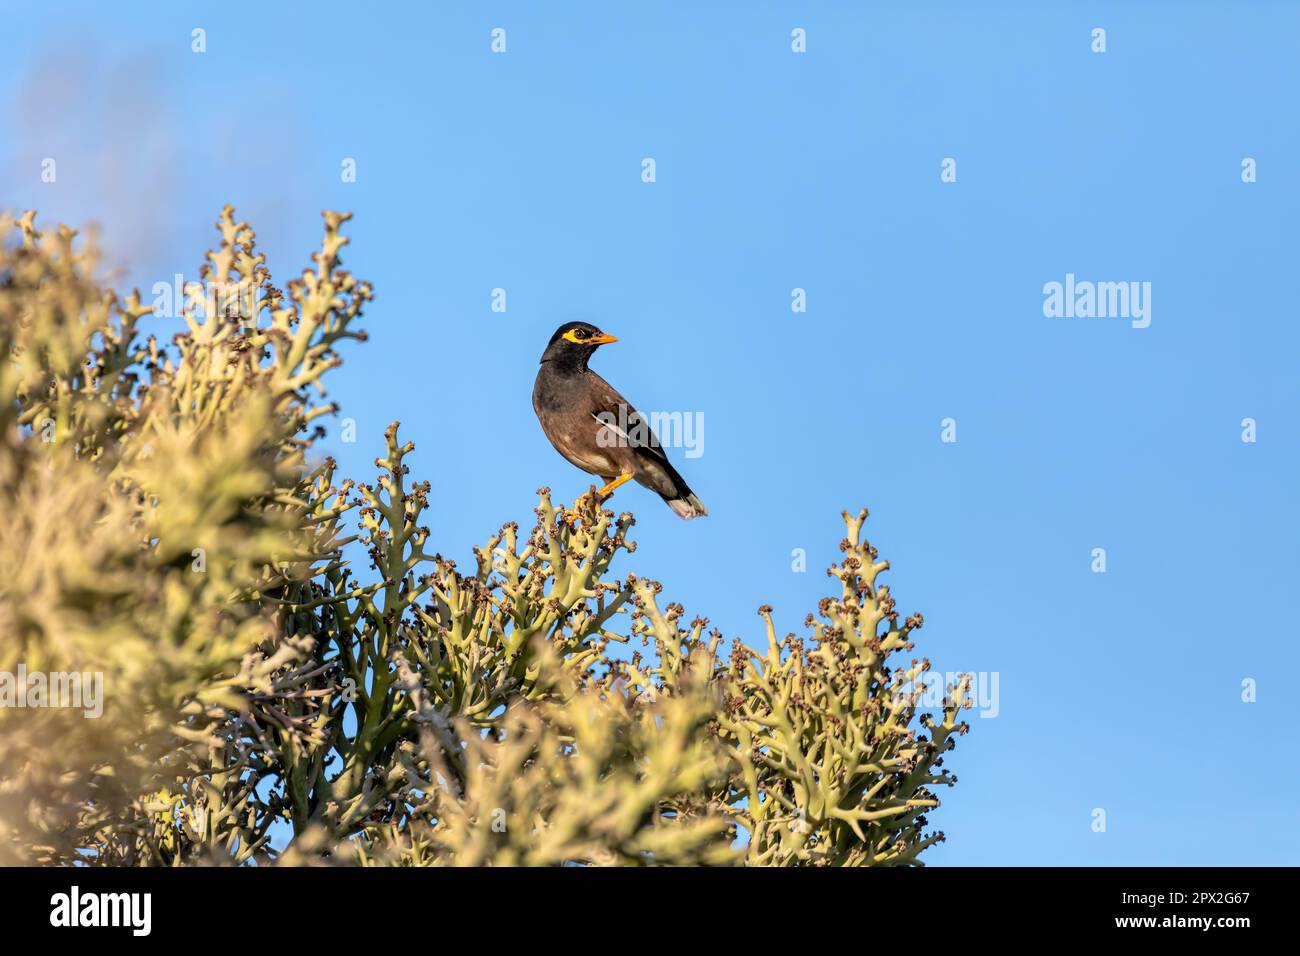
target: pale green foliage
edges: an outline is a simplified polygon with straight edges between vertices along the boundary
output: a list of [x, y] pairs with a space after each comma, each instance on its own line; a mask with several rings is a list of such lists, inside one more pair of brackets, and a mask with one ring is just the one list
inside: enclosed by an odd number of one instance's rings
[[[9, 520], [0, 527], [0, 669], [103, 671], [106, 713], [0, 708], [0, 860], [5, 862], [381, 864], [440, 865], [652, 864], [857, 865], [910, 863], [939, 836], [923, 832], [934, 786], [954, 782], [940, 763], [960, 731], [961, 687], [927, 726], [913, 689], [929, 662], [889, 663], [910, 648], [919, 615], [900, 622], [879, 575], [887, 566], [860, 536], [864, 513], [847, 521], [838, 595], [823, 602], [809, 639], [777, 638], [766, 608], [767, 649], [760, 653], [737, 641], [724, 656], [720, 634], [659, 600], [657, 583], [609, 577], [633, 519], [600, 509], [588, 493], [566, 514], [544, 490], [528, 535], [508, 523], [479, 550], [471, 574], [427, 549], [427, 483], [411, 484], [396, 426], [389, 427], [375, 485], [336, 482], [333, 461], [312, 461], [313, 421], [335, 409], [313, 399], [342, 339], [364, 337], [353, 326], [371, 290], [339, 268], [343, 216], [327, 213], [323, 250], [284, 294], [272, 285], [250, 230], [224, 211], [199, 298], [222, 303], [210, 316], [187, 309], [186, 327], [169, 348], [135, 333], [146, 307], [96, 287], [93, 251], [76, 247], [71, 231], [40, 237], [30, 216], [1, 223], [0, 288], [0, 337], [8, 359], [0, 369], [0, 496]], [[354, 521], [374, 572], [358, 578], [345, 559], [345, 524]], [[651, 652], [611, 655], [610, 644], [631, 641]]]

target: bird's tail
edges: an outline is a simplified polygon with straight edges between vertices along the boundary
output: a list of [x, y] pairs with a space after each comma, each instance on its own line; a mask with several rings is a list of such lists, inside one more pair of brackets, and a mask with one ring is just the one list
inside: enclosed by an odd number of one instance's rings
[[701, 516], [707, 516], [708, 512], [702, 501], [694, 494], [681, 476], [666, 459], [656, 463], [665, 474], [671, 485], [671, 491], [665, 493], [665, 485], [662, 481], [654, 483], [658, 486], [653, 486], [672, 510], [680, 517], [686, 520]]
[[673, 511], [680, 517], [687, 520], [701, 516], [707, 516], [708, 512], [702, 501], [692, 492], [688, 490], [684, 496], [671, 498], [664, 496], [664, 500]]

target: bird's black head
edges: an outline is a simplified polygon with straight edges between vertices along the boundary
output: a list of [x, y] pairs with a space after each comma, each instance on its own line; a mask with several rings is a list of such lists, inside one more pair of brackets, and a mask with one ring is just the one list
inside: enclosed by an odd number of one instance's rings
[[600, 345], [618, 341], [615, 337], [607, 334], [591, 324], [583, 322], [571, 322], [563, 325], [553, 334], [541, 358], [541, 362], [553, 362], [558, 368], [582, 370], [586, 368], [589, 358]]

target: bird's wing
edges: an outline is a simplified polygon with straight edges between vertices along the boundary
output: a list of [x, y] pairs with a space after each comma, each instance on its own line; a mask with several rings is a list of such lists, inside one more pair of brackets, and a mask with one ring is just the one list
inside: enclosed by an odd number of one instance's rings
[[622, 437], [630, 447], [666, 464], [668, 459], [649, 423], [621, 394], [593, 371], [594, 387], [591, 392], [592, 404], [592, 417]]

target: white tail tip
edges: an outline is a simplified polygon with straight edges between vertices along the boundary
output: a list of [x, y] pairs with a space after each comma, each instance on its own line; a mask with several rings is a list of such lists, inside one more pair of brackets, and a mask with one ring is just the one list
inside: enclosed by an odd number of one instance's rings
[[665, 499], [669, 507], [681, 518], [688, 520], [701, 516], [707, 516], [709, 512], [697, 496], [692, 493], [689, 497], [682, 499]]

